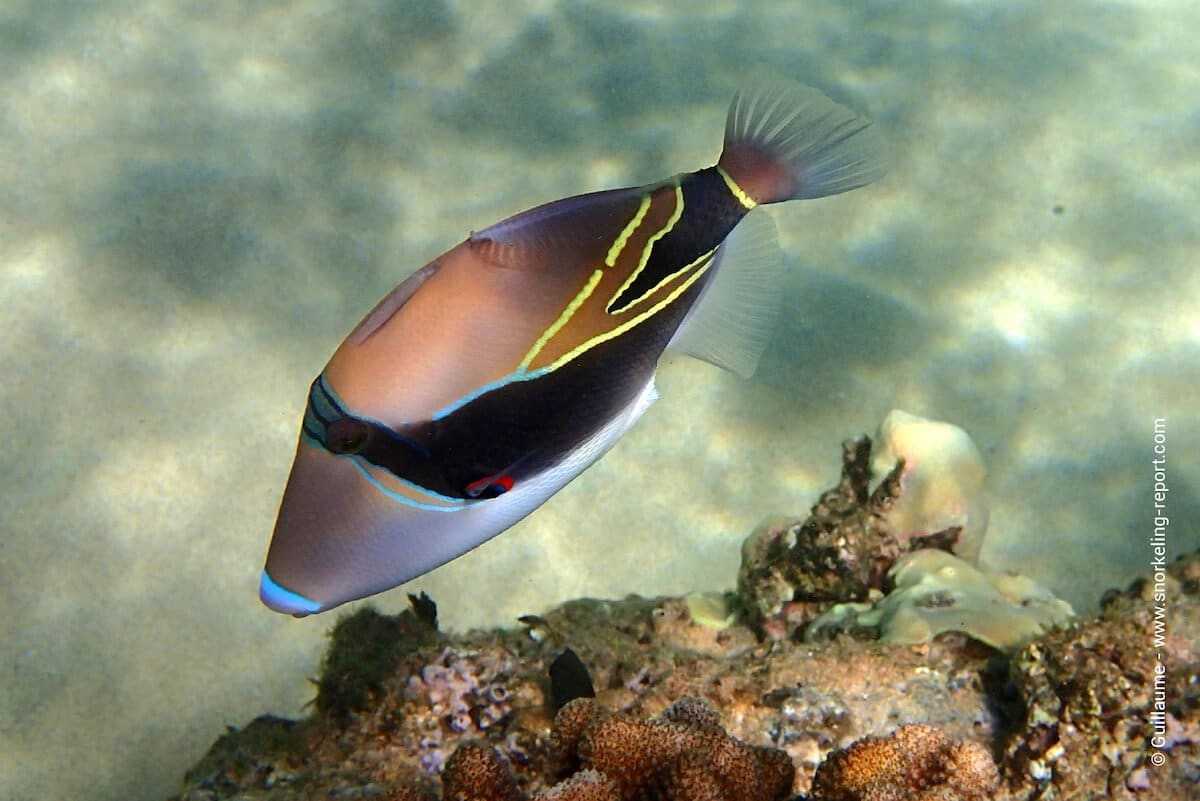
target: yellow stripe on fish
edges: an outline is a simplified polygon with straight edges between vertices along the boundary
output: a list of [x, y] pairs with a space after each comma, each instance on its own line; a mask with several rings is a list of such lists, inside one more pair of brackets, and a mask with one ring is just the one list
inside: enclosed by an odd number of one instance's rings
[[672, 230], [683, 216], [684, 208], [684, 196], [678, 179], [674, 179], [673, 186], [673, 195], [675, 203], [673, 211], [667, 222], [648, 239], [640, 251], [636, 266], [606, 304], [605, 309], [609, 314], [618, 313], [626, 310], [633, 304], [651, 294], [658, 285], [627, 303], [621, 308], [614, 311], [614, 305], [619, 297], [628, 290], [643, 273], [649, 260], [655, 243]]

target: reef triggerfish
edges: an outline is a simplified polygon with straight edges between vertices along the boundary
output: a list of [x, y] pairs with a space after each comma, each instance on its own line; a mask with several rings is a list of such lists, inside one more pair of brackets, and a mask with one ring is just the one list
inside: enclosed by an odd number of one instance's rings
[[274, 610], [302, 617], [389, 589], [462, 555], [520, 521], [609, 450], [657, 398], [653, 382], [658, 361], [666, 349], [683, 351], [745, 375], [752, 373], [766, 342], [778, 295], [779, 254], [772, 223], [756, 205], [842, 193], [874, 181], [884, 172], [883, 141], [870, 122], [811, 88], [790, 86], [739, 92], [728, 111], [723, 150], [716, 165], [647, 185], [596, 192], [547, 203], [477, 232], [397, 285], [352, 331], [311, 386], [294, 460], [259, 586], [261, 600]]

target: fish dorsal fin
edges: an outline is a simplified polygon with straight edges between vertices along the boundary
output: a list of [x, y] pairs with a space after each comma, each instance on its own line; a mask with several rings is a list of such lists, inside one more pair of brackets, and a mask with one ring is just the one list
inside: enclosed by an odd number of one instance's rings
[[638, 209], [645, 191], [637, 187], [588, 193], [551, 202], [518, 214], [470, 235], [469, 242], [472, 250], [482, 258], [498, 266], [519, 269], [562, 268], [601, 258]]
[[749, 213], [730, 234], [717, 252], [714, 274], [703, 293], [670, 342], [669, 349], [687, 354], [728, 370], [744, 378], [751, 376], [768, 341], [780, 308], [781, 258], [774, 223], [769, 214], [760, 209]]
[[400, 308], [404, 306], [426, 280], [436, 272], [440, 265], [435, 261], [419, 269], [398, 285], [376, 305], [376, 306], [354, 329], [348, 339], [351, 344], [358, 345], [363, 343], [391, 319]]

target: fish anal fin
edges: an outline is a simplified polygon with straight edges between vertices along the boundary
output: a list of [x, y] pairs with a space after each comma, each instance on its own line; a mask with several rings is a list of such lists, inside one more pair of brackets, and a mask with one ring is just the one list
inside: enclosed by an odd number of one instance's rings
[[717, 252], [714, 275], [710, 278], [704, 292], [673, 337], [667, 348], [677, 352], [682, 352], [728, 370], [744, 378], [752, 376], [769, 339], [780, 309], [781, 259], [774, 222], [764, 210], [753, 210], [740, 222]]

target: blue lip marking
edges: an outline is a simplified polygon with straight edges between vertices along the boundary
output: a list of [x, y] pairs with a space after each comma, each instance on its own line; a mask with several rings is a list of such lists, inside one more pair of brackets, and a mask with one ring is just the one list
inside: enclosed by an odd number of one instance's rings
[[321, 611], [323, 605], [289, 590], [276, 583], [264, 569], [261, 577], [259, 594], [262, 602], [271, 609], [301, 617]]

